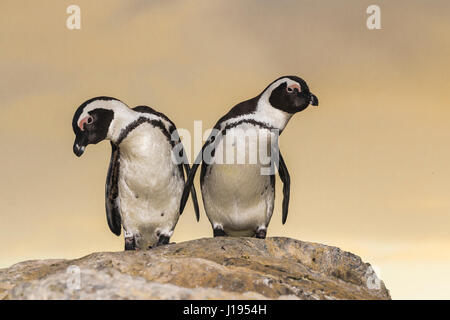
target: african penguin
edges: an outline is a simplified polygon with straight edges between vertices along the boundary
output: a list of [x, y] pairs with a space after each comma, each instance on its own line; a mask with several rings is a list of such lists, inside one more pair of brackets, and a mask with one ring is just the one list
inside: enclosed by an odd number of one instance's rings
[[[147, 106], [139, 106], [131, 109], [120, 100], [109, 97], [96, 97], [85, 102], [75, 111], [72, 124], [76, 138], [72, 150], [78, 157], [83, 154], [87, 145], [94, 144], [106, 139], [110, 141], [112, 150], [106, 183], [106, 212], [109, 229], [119, 237], [123, 226], [125, 238], [125, 250], [143, 249], [168, 243], [179, 217], [179, 204], [185, 184], [184, 170], [189, 174], [190, 168], [186, 161], [178, 163], [174, 159], [174, 144], [180, 144], [179, 156], [184, 159], [185, 155], [174, 123], [163, 114]], [[191, 192], [198, 221], [199, 212], [195, 189], [191, 187]]]
[[265, 150], [268, 156], [277, 167], [283, 186], [282, 223], [286, 222], [288, 211], [290, 188], [290, 177], [285, 162], [278, 148], [278, 135], [283, 131], [292, 115], [305, 109], [310, 105], [318, 106], [318, 99], [310, 90], [304, 79], [294, 76], [284, 76], [274, 81], [257, 96], [249, 100], [239, 103], [217, 122], [212, 133], [204, 145], [193, 166], [187, 180], [180, 205], [180, 213], [184, 209], [198, 166], [202, 162], [200, 181], [204, 207], [213, 229], [214, 236], [254, 236], [258, 238], [265, 238], [274, 207], [276, 170], [262, 172], [270, 167], [266, 161], [256, 160], [254, 156]]

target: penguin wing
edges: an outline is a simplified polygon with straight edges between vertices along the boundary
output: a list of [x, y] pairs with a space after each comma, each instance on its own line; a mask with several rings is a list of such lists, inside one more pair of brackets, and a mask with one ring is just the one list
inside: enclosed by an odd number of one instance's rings
[[120, 148], [111, 142], [112, 151], [110, 161], [107, 177], [106, 184], [105, 192], [106, 208], [106, 212], [108, 225], [110, 229], [115, 235], [120, 236], [121, 232], [121, 216], [117, 201], [118, 193], [119, 164], [120, 164]]
[[290, 195], [290, 176], [285, 162], [281, 154], [281, 151], [279, 151], [279, 174], [280, 178], [283, 183], [283, 192], [282, 213], [282, 224], [285, 224], [286, 220], [287, 220], [289, 203]]
[[[199, 213], [199, 208], [198, 201], [196, 193], [195, 187], [192, 183], [191, 194], [191, 196], [193, 201], [196, 218], [196, 219], [198, 222], [200, 218]], [[186, 160], [184, 167], [184, 168], [186, 172], [186, 176], [188, 177], [190, 173], [191, 169], [189, 165]], [[182, 212], [180, 210], [180, 216]]]
[[[200, 217], [199, 214], [199, 208], [198, 201], [196, 193], [195, 187], [192, 183], [192, 188], [190, 188], [192, 200], [194, 205], [194, 209], [196, 217], [196, 219], [198, 222]], [[191, 169], [188, 163], [188, 161], [184, 148], [180, 139], [178, 137], [178, 140], [181, 145], [181, 151], [183, 159], [183, 166], [186, 173], [186, 177], [188, 177], [190, 173]], [[184, 171], [182, 169], [183, 175], [183, 181], [185, 178]], [[186, 189], [186, 185], [185, 184], [185, 189], [183, 190], [183, 194]], [[180, 211], [180, 216], [182, 212], [183, 211]], [[187, 202], [187, 197], [186, 200]]]
[[203, 160], [203, 154], [207, 146], [211, 153], [217, 146], [223, 136], [219, 130], [218, 132], [218, 124], [213, 128], [217, 130], [211, 133], [207, 140], [203, 146], [201, 151], [197, 156], [194, 163], [191, 168], [184, 188], [182, 197], [180, 203], [180, 215], [184, 209], [189, 195], [189, 191], [193, 185], [194, 180], [196, 172], [199, 166]]

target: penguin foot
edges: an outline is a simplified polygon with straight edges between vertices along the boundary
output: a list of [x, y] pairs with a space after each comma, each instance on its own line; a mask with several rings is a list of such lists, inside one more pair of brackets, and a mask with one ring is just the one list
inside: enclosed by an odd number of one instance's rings
[[125, 237], [125, 251], [132, 250], [136, 250], [136, 242], [134, 236], [129, 236], [131, 237]]
[[255, 237], [261, 239], [265, 239], [267, 234], [267, 229], [265, 228], [261, 228], [257, 230], [255, 234]]
[[157, 242], [156, 246], [166, 245], [169, 244], [170, 238], [169, 236], [162, 234], [159, 236], [158, 244]]
[[227, 236], [224, 230], [223, 229], [223, 228], [216, 226], [213, 230], [213, 236], [216, 237], [223, 237]]

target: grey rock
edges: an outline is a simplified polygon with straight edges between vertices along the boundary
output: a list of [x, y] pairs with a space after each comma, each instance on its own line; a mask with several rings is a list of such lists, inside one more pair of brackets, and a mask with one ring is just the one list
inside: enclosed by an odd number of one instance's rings
[[79, 259], [71, 260], [42, 260], [21, 262], [5, 269], [0, 269], [0, 299], [390, 299], [389, 292], [368, 263], [364, 263], [358, 256], [335, 247], [284, 238], [268, 238], [264, 240], [252, 238], [207, 238], [159, 247], [146, 251], [108, 252], [94, 253]]

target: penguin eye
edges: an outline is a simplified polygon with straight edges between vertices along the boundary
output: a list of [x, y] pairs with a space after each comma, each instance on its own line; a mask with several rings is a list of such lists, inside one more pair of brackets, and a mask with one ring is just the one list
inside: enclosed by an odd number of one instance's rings
[[295, 83], [296, 84], [292, 84], [287, 87], [286, 90], [288, 93], [292, 93], [297, 90], [297, 92], [301, 92], [301, 88], [300, 85]]
[[90, 124], [93, 122], [93, 118], [90, 116], [89, 118], [88, 116], [87, 123]]

